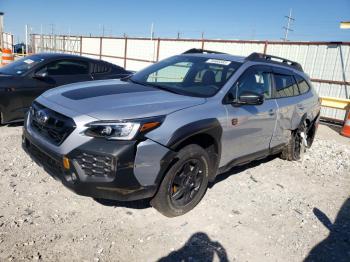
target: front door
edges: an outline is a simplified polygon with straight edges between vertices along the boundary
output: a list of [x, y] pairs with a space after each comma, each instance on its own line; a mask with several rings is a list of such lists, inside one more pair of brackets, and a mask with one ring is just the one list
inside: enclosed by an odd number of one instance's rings
[[275, 99], [272, 99], [272, 79], [271, 68], [267, 66], [253, 66], [248, 68], [233, 86], [227, 95], [230, 101], [236, 100], [242, 92], [247, 91], [264, 94], [265, 99], [262, 105], [240, 105], [228, 104], [224, 105], [227, 112], [227, 126], [224, 128], [222, 144], [222, 160], [221, 165], [226, 165], [232, 160], [258, 153], [262, 154], [267, 153], [270, 146], [270, 142], [275, 129], [277, 105]]

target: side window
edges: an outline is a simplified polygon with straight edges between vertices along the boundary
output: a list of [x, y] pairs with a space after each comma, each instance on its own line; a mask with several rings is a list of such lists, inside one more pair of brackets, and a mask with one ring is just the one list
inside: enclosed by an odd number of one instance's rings
[[265, 99], [271, 98], [271, 74], [262, 68], [254, 68], [254, 67], [245, 71], [243, 74], [234, 85], [229, 92], [227, 96], [228, 100], [232, 101], [233, 100], [240, 96], [243, 92], [248, 91], [253, 92], [264, 95]]
[[304, 78], [298, 75], [295, 75], [296, 80], [299, 88], [300, 93], [302, 94], [307, 93], [310, 89], [310, 87], [307, 82]]
[[118, 66], [106, 62], [100, 61], [102, 62], [97, 62], [93, 64], [92, 74], [105, 74], [110, 73], [121, 74], [125, 73], [125, 70], [122, 68]]
[[299, 95], [299, 92], [298, 87], [293, 77], [290, 75], [274, 74], [275, 85], [276, 89], [276, 98], [290, 97], [293, 96]]
[[88, 74], [89, 72], [89, 65], [87, 62], [74, 60], [58, 60], [60, 61], [55, 61], [48, 64], [39, 70], [39, 72], [47, 72], [48, 76], [69, 75], [73, 75]]

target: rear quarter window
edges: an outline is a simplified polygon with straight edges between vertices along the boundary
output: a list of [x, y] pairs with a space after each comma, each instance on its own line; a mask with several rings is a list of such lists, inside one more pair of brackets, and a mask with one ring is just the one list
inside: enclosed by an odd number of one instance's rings
[[294, 79], [291, 75], [275, 74], [274, 75], [275, 84], [276, 90], [276, 98], [280, 98], [287, 97], [295, 96], [299, 95], [299, 92], [298, 87]]
[[300, 94], [304, 94], [308, 92], [310, 89], [310, 87], [306, 80], [302, 77], [298, 75], [295, 75], [296, 80], [299, 88]]

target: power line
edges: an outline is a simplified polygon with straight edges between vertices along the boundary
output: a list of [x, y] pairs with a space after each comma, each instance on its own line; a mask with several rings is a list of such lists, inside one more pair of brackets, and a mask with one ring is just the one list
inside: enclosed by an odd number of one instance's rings
[[282, 40], [287, 41], [288, 41], [288, 34], [290, 31], [294, 31], [291, 27], [292, 22], [296, 21], [295, 20], [292, 16], [292, 10], [291, 8], [288, 16], [285, 16], [286, 19], [287, 17], [287, 25], [282, 28], [286, 31], [285, 32], [284, 38], [282, 38]]

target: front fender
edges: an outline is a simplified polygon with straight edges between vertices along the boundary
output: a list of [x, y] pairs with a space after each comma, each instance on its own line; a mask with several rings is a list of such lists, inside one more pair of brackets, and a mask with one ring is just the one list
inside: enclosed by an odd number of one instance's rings
[[179, 128], [173, 133], [168, 142], [166, 146], [174, 150], [182, 143], [193, 136], [201, 134], [205, 134], [211, 136], [214, 140], [216, 144], [218, 151], [221, 152], [221, 144], [222, 128], [219, 121], [213, 117], [208, 119], [204, 119], [193, 122], [185, 125]]

